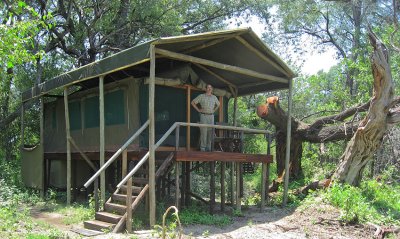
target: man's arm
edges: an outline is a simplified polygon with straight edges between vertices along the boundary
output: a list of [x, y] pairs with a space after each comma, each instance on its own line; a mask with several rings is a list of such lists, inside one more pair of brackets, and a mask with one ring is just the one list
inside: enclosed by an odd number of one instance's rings
[[220, 103], [217, 97], [215, 96], [214, 96], [216, 100], [215, 101], [214, 108], [214, 112], [219, 108], [220, 104]]
[[194, 108], [199, 112], [201, 112], [201, 111], [198, 107], [196, 102], [194, 101], [196, 100], [192, 100], [191, 104], [193, 107]]

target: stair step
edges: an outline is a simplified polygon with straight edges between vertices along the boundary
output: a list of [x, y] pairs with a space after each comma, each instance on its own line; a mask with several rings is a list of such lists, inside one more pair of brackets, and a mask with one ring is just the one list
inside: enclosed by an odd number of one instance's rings
[[97, 220], [92, 220], [88, 221], [85, 221], [84, 224], [84, 228], [92, 230], [101, 231], [108, 231], [112, 230], [115, 226], [117, 224], [114, 224]]
[[[132, 193], [133, 195], [137, 195], [142, 191], [142, 187], [136, 186], [132, 186]], [[126, 194], [127, 190], [127, 186], [125, 185], [123, 185], [120, 187], [120, 191], [124, 194]]]
[[120, 215], [124, 215], [124, 214], [126, 211], [126, 206], [124, 205], [112, 203], [106, 203], [105, 206], [105, 211], [111, 213], [115, 213]]
[[133, 179], [133, 183], [135, 184], [144, 185], [148, 184], [149, 180], [146, 178], [142, 178], [136, 177], [134, 178]]
[[123, 216], [107, 212], [101, 211], [103, 212], [96, 212], [95, 217], [95, 219], [101, 221], [109, 223], [116, 224], [119, 222], [122, 217]]
[[[113, 201], [125, 204], [126, 203], [127, 195], [123, 194], [114, 194], [113, 193], [112, 198]], [[132, 203], [136, 198], [136, 196], [132, 196]]]

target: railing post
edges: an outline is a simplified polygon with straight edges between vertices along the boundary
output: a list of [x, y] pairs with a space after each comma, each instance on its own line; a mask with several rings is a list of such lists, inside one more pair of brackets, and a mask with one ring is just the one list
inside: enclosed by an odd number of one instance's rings
[[125, 149], [122, 154], [122, 171], [121, 173], [122, 179], [125, 178], [125, 177], [127, 173], [127, 153], [128, 153], [126, 149]]
[[99, 210], [99, 204], [98, 189], [99, 186], [98, 179], [97, 177], [94, 182], [94, 193], [93, 191], [95, 207], [95, 212], [98, 212]]
[[[266, 188], [266, 180], [267, 174], [266, 176], [267, 166], [268, 163], [264, 163], [263, 161], [262, 166], [261, 183], [261, 202], [260, 209], [262, 213], [263, 211], [265, 206]], [[267, 152], [270, 152], [269, 151], [269, 144], [268, 142], [267, 148]], [[265, 135], [267, 139], [268, 141], [268, 136], [266, 135]], [[268, 156], [269, 153], [267, 153]]]
[[127, 212], [126, 225], [126, 229], [128, 233], [132, 233], [132, 177], [128, 180], [127, 185], [127, 191], [126, 204]]

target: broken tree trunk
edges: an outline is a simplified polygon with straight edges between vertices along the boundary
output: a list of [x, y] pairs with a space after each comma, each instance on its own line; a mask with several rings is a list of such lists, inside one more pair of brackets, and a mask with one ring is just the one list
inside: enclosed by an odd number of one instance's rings
[[[364, 140], [368, 141], [361, 147], [357, 149], [353, 146], [343, 155], [355, 155], [356, 150], [363, 150], [363, 147], [368, 147], [367, 155], [363, 154], [359, 155], [362, 158], [368, 156], [368, 160], [361, 159], [363, 165], [351, 166], [348, 156], [346, 160], [349, 164], [343, 163], [341, 171], [337, 170], [335, 174], [339, 181], [347, 181], [343, 175], [348, 173], [354, 174], [353, 170], [357, 171], [364, 167], [366, 162], [371, 159], [385, 132], [388, 124], [396, 124], [400, 122], [400, 96], [393, 100], [393, 87], [391, 81], [391, 75], [388, 62], [384, 63], [379, 63], [385, 59], [385, 50], [380, 49], [381, 53], [376, 53], [372, 63], [375, 82], [374, 96], [372, 100], [364, 104], [353, 107], [334, 115], [319, 118], [315, 122], [308, 124], [292, 117], [292, 138], [291, 149], [292, 153], [290, 161], [290, 175], [301, 175], [301, 147], [303, 142], [320, 143], [342, 140], [350, 140], [356, 132], [360, 132], [357, 140], [357, 145]], [[268, 121], [276, 127], [277, 135], [277, 148], [276, 152], [277, 164], [277, 174], [282, 175], [284, 168], [284, 163], [286, 143], [281, 138], [285, 139], [286, 133], [286, 124], [288, 117], [286, 113], [280, 106], [278, 97], [271, 97], [267, 99], [266, 103], [257, 107], [257, 113], [259, 117]], [[344, 121], [356, 114], [367, 111], [368, 109], [372, 110], [362, 122]], [[365, 133], [372, 136], [368, 136], [360, 137]], [[349, 172], [350, 166], [354, 168]], [[359, 125], [363, 128], [359, 131]], [[354, 145], [354, 138], [351, 144]], [[353, 163], [358, 164], [357, 160]]]
[[392, 103], [394, 92], [388, 54], [386, 47], [376, 37], [372, 32], [369, 35], [371, 43], [374, 49], [371, 58], [372, 72], [374, 79], [373, 97], [366, 117], [362, 120], [356, 132], [348, 144], [345, 151], [341, 157], [340, 163], [333, 176], [333, 180], [347, 183], [351, 185], [359, 185], [362, 173], [367, 163], [371, 161], [386, 132], [388, 125], [388, 114]]

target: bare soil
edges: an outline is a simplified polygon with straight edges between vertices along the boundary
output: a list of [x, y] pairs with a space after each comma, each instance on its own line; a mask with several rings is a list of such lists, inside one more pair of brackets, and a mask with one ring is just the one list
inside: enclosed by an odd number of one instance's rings
[[[184, 225], [183, 228], [184, 233], [183, 238], [210, 238], [214, 239], [231, 238], [247, 238], [262, 239], [266, 238], [287, 239], [291, 238], [295, 239], [308, 238], [335, 239], [353, 238], [374, 238], [375, 228], [367, 225], [345, 225], [340, 222], [340, 210], [326, 204], [322, 203], [296, 208], [278, 208], [280, 207], [266, 208], [262, 213], [259, 208], [253, 207], [243, 210], [243, 216], [239, 217], [235, 217], [232, 224], [222, 228], [214, 225]], [[72, 238], [82, 238], [82, 235], [73, 232], [74, 228], [83, 228], [82, 223], [75, 225], [65, 225], [62, 220], [62, 215], [55, 213], [45, 212], [38, 210], [32, 210], [31, 214], [33, 218], [47, 223], [55, 227], [64, 232], [67, 237]], [[124, 234], [114, 234], [110, 233], [91, 237], [96, 239], [105, 238], [156, 238], [158, 235], [151, 230], [145, 231], [135, 231], [132, 235]], [[396, 234], [393, 238], [400, 238], [400, 234]]]

